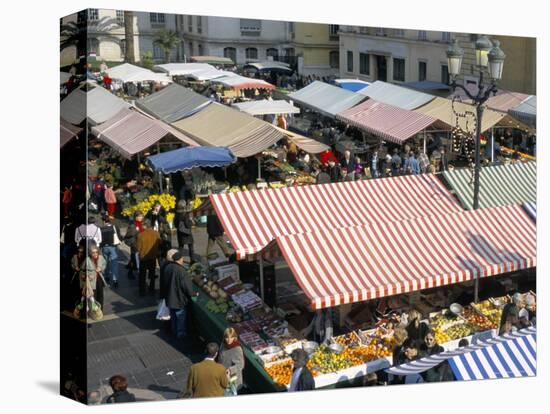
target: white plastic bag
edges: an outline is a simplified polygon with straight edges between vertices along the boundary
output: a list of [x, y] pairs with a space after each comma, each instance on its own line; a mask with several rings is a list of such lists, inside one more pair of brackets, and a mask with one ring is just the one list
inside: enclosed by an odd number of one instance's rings
[[163, 298], [159, 303], [156, 318], [158, 320], [170, 320], [170, 309], [166, 306], [166, 302]]

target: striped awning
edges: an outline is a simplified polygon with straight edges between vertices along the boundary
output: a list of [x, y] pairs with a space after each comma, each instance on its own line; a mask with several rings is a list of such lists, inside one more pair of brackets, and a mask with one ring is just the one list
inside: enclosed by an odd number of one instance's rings
[[385, 223], [427, 216], [463, 211], [458, 202], [434, 175], [426, 174], [415, 176], [403, 176], [350, 182], [271, 189], [212, 195], [210, 199], [221, 222], [239, 258], [259, 252], [277, 237], [320, 230], [371, 224], [378, 222]]
[[515, 336], [486, 347], [467, 353], [455, 356], [448, 361], [455, 376], [458, 380], [471, 380], [524, 377], [536, 375], [536, 330], [534, 329], [528, 334]]
[[365, 102], [336, 115], [337, 119], [378, 136], [389, 141], [400, 144], [406, 140], [413, 137], [426, 128], [439, 121], [430, 116], [389, 105], [370, 99]]
[[246, 89], [275, 89], [275, 86], [263, 80], [259, 79], [245, 77], [237, 74], [232, 73], [232, 74], [212, 79], [212, 83], [219, 83], [224, 86], [233, 89], [237, 90]]
[[[536, 200], [536, 161], [505, 165], [482, 167], [480, 171], [480, 180], [479, 203], [480, 208], [484, 208], [508, 205], [518, 203], [522, 203]], [[473, 179], [473, 170], [466, 168], [443, 172], [444, 177], [452, 188], [463, 205], [467, 209], [473, 209], [473, 194], [474, 190]]]
[[536, 266], [536, 226], [520, 205], [489, 209], [480, 209], [466, 212], [419, 218], [400, 222], [374, 222], [369, 225], [343, 228], [321, 229], [310, 232], [278, 237], [276, 241], [294, 276], [314, 309], [330, 307], [473, 280], [475, 276], [487, 277], [528, 268]]
[[434, 355], [428, 356], [414, 361], [389, 368], [384, 371], [390, 374], [400, 376], [415, 374], [419, 374], [428, 370], [452, 358], [471, 353], [494, 345], [527, 337], [536, 335], [536, 328], [530, 327], [508, 334], [484, 340], [469, 346], [461, 347]]
[[527, 213], [536, 221], [537, 215], [537, 207], [536, 202], [526, 202], [528, 203], [524, 203], [523, 206]]

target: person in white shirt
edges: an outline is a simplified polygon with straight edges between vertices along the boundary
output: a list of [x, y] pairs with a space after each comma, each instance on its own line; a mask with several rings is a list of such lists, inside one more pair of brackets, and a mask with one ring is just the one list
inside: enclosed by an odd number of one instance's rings
[[83, 224], [78, 227], [75, 232], [75, 242], [77, 246], [84, 240], [93, 240], [98, 248], [102, 241], [101, 232], [100, 228], [95, 224], [95, 217], [88, 217], [88, 224]]

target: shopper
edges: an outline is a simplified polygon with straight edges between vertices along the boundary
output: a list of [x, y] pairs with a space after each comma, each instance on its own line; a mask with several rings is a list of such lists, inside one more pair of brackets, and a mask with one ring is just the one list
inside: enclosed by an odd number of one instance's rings
[[289, 392], [300, 391], [315, 390], [315, 381], [311, 373], [307, 367], [308, 357], [307, 353], [302, 349], [296, 349], [291, 353], [291, 357], [294, 363], [293, 371], [289, 388]]
[[104, 194], [105, 202], [106, 203], [108, 216], [113, 217], [115, 216], [117, 199], [116, 198], [115, 192], [114, 192], [112, 184], [108, 183], [105, 186], [105, 190]]
[[234, 386], [233, 395], [236, 395], [243, 385], [243, 379], [242, 372], [244, 368], [245, 361], [242, 347], [238, 339], [238, 335], [234, 328], [230, 327], [224, 331], [223, 341], [220, 348], [218, 362], [222, 364], [225, 368], [229, 370], [230, 380]]
[[427, 173], [430, 162], [429, 158], [426, 153], [422, 152], [424, 151], [419, 151], [417, 159], [421, 174], [422, 173]]
[[[444, 352], [444, 348], [436, 342], [434, 330], [429, 329], [426, 334], [423, 342], [420, 346], [420, 353], [426, 356], [436, 355]], [[441, 381], [442, 373], [441, 369], [442, 365], [438, 365], [427, 370], [422, 374], [423, 378], [427, 382], [437, 382]]]
[[130, 247], [130, 259], [126, 267], [128, 270], [128, 279], [135, 279], [134, 272], [139, 270], [139, 254], [137, 248], [137, 238], [140, 233], [144, 230], [143, 225], [143, 214], [140, 212], [135, 212], [134, 215], [134, 219], [132, 223], [128, 226], [126, 233], [124, 237], [125, 244]]
[[411, 174], [415, 175], [420, 174], [420, 168], [417, 160], [413, 151], [409, 151], [409, 156], [405, 162], [404, 165], [403, 169], [405, 174], [409, 175]]
[[206, 258], [208, 259], [210, 255], [210, 252], [214, 244], [216, 242], [222, 250], [225, 256], [229, 258], [230, 253], [226, 243], [223, 237], [224, 230], [219, 219], [217, 215], [213, 214], [207, 216], [207, 229], [208, 239], [206, 253]]
[[178, 248], [182, 250], [186, 244], [188, 246], [189, 256], [191, 264], [195, 263], [194, 262], [194, 251], [193, 247], [194, 241], [192, 232], [193, 222], [189, 216], [188, 212], [190, 211], [185, 200], [180, 200], [178, 203], [178, 209], [177, 207], [174, 223], [177, 232]]
[[170, 279], [169, 274], [166, 273], [166, 269], [169, 264], [173, 261], [173, 255], [179, 251], [176, 249], [170, 249], [167, 253], [165, 260], [160, 267], [159, 272], [159, 300], [166, 300], [170, 285]]
[[502, 335], [504, 331], [504, 326], [509, 317], [514, 324], [516, 328], [520, 328], [519, 321], [519, 312], [524, 306], [523, 296], [519, 293], [515, 293], [512, 297], [512, 301], [504, 306], [502, 313], [500, 325], [499, 330], [499, 335]]
[[128, 383], [127, 378], [121, 375], [116, 375], [109, 378], [109, 383], [114, 393], [107, 398], [106, 403], [116, 403], [135, 402], [136, 400], [135, 395], [127, 391]]
[[89, 254], [85, 262], [84, 268], [80, 267], [80, 287], [82, 290], [82, 295], [88, 299], [92, 297], [103, 307], [103, 289], [105, 285], [103, 274], [107, 264], [104, 258], [101, 254], [98, 246], [91, 242], [89, 249]]
[[187, 390], [186, 395], [193, 397], [212, 397], [223, 396], [226, 388], [229, 382], [227, 372], [224, 366], [215, 361], [220, 347], [215, 343], [209, 343], [206, 347], [206, 358], [201, 362], [192, 365], [188, 376], [187, 385]]
[[102, 236], [100, 228], [96, 224], [96, 220], [94, 216], [90, 216], [88, 219], [88, 224], [82, 224], [76, 229], [75, 234], [75, 242], [78, 247], [81, 243], [85, 244], [92, 241], [98, 246], [100, 246], [102, 242]]
[[159, 255], [161, 240], [159, 232], [150, 227], [150, 222], [145, 220], [142, 222], [143, 231], [138, 234], [137, 237], [136, 247], [139, 254], [139, 296], [145, 296], [146, 292], [146, 278], [149, 277], [149, 292], [150, 294], [154, 293], [155, 287], [155, 274], [157, 257]]
[[120, 238], [120, 231], [116, 225], [112, 223], [111, 216], [107, 214], [103, 215], [104, 226], [101, 228], [102, 238], [102, 253], [107, 262], [107, 266], [105, 272], [105, 278], [108, 284], [112, 280], [113, 287], [118, 287], [118, 277], [119, 273], [118, 266], [118, 247], [121, 243]]
[[401, 171], [402, 160], [399, 154], [399, 152], [398, 148], [395, 148], [393, 152], [392, 158], [391, 161], [391, 166], [392, 170], [391, 173], [393, 177], [400, 175]]
[[425, 337], [429, 329], [427, 324], [421, 321], [422, 315], [415, 309], [411, 309], [408, 313], [408, 324], [406, 328], [408, 336], [408, 338], [414, 340], [418, 345], [422, 342]]
[[161, 240], [159, 247], [159, 253], [163, 260], [166, 255], [167, 251], [171, 248], [172, 240], [172, 233], [169, 225], [166, 218], [166, 212], [159, 201], [156, 201], [153, 206], [153, 208], [149, 211], [145, 217], [145, 220], [150, 220], [150, 225], [152, 229], [158, 232], [160, 236]]

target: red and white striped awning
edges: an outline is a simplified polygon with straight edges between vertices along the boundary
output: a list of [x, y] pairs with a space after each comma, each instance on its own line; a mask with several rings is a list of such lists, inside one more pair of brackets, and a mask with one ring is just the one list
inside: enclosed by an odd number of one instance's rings
[[416, 112], [389, 105], [370, 99], [361, 104], [346, 110], [336, 115], [337, 119], [381, 137], [386, 140], [400, 144], [406, 140], [413, 137], [424, 129], [438, 121], [433, 117]]
[[478, 274], [481, 278], [536, 266], [536, 226], [520, 205], [508, 206], [421, 218], [397, 223], [374, 223], [370, 225], [317, 231], [280, 237], [277, 242], [295, 277], [315, 309], [329, 307], [471, 280]]
[[281, 236], [320, 230], [399, 221], [421, 217], [463, 211], [459, 203], [434, 175], [425, 174], [414, 176], [402, 176], [350, 182], [292, 187], [277, 189], [268, 189], [211, 195], [210, 200], [236, 252], [239, 259], [259, 252], [275, 239]]

